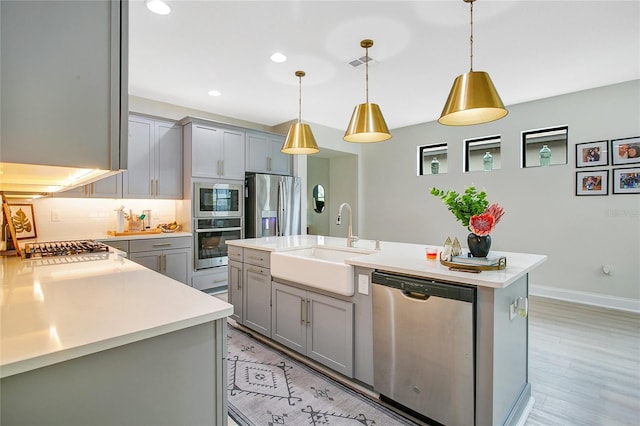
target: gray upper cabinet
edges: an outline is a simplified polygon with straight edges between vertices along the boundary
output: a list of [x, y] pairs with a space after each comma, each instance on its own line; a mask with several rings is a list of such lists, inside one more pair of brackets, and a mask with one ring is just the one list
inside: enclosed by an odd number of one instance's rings
[[123, 175], [123, 198], [140, 198], [181, 199], [183, 174], [182, 170], [183, 156], [182, 127], [176, 123], [162, 121], [131, 115], [129, 119], [129, 168]]
[[211, 178], [220, 178], [238, 180], [244, 180], [245, 169], [244, 164], [244, 153], [245, 133], [241, 130], [217, 126], [213, 123], [199, 122], [189, 118], [183, 121], [184, 126], [185, 154], [190, 156], [186, 164], [190, 163], [192, 177]]
[[247, 132], [246, 137], [246, 159], [245, 163], [247, 171], [259, 173], [279, 174], [284, 175], [291, 175], [291, 155], [283, 154], [280, 150], [284, 140], [283, 136], [266, 133], [251, 132]]
[[84, 185], [65, 191], [53, 193], [53, 197], [66, 198], [122, 198], [122, 173], [119, 173], [99, 180], [89, 184]]
[[128, 101], [127, 73], [128, 41], [128, 3], [116, 0], [74, 1], [53, 1], [0, 1], [2, 68], [0, 80], [1, 88], [1, 114], [2, 118], [0, 158], [2, 162], [40, 164], [109, 170], [126, 169], [126, 136]]

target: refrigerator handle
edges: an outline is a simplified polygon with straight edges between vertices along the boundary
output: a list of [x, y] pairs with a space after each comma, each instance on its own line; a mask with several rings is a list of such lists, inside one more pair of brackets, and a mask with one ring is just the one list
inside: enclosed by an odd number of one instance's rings
[[281, 229], [281, 210], [283, 205], [283, 201], [282, 196], [283, 198], [282, 180], [278, 179], [277, 191], [278, 191], [277, 195], [276, 218], [276, 236], [282, 236]]

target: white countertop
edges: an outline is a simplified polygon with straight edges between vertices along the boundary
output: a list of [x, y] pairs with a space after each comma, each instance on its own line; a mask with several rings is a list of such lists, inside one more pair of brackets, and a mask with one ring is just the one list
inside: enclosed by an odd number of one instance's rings
[[[452, 271], [437, 260], [426, 260], [425, 255], [425, 247], [435, 247], [442, 250], [442, 246], [380, 241], [380, 251], [375, 251], [375, 241], [367, 240], [358, 240], [354, 248], [372, 251], [373, 253], [347, 259], [345, 263], [352, 265], [396, 273], [479, 286], [495, 288], [504, 288], [548, 260], [546, 255], [491, 251], [489, 256], [505, 256], [508, 264], [504, 270], [473, 272]], [[297, 236], [269, 237], [226, 241], [227, 245], [271, 251], [283, 251], [320, 245], [346, 248], [346, 238], [317, 236], [313, 235], [295, 235]]]
[[75, 262], [80, 256], [59, 257], [37, 260], [21, 260], [15, 257], [0, 259], [0, 276], [2, 280], [0, 331], [0, 377], [5, 377], [196, 325], [226, 317], [233, 313], [232, 305], [121, 257], [114, 253], [100, 253], [89, 256], [100, 259]]

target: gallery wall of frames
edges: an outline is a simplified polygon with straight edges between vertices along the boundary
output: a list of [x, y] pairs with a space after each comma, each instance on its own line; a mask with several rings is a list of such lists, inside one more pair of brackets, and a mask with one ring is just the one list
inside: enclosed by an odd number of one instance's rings
[[587, 196], [608, 195], [611, 188], [611, 194], [640, 194], [640, 136], [581, 143], [576, 144], [576, 168], [586, 169], [576, 171], [575, 190], [577, 196]]

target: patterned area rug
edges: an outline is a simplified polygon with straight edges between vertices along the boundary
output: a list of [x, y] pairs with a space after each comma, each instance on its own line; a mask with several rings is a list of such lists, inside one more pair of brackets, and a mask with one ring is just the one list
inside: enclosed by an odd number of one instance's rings
[[416, 425], [367, 397], [358, 393], [281, 352], [262, 343], [236, 328], [228, 326], [228, 361], [229, 383], [228, 387], [229, 415], [241, 426], [274, 426], [278, 425], [293, 426], [307, 425], [352, 426], [362, 425], [367, 426]]

